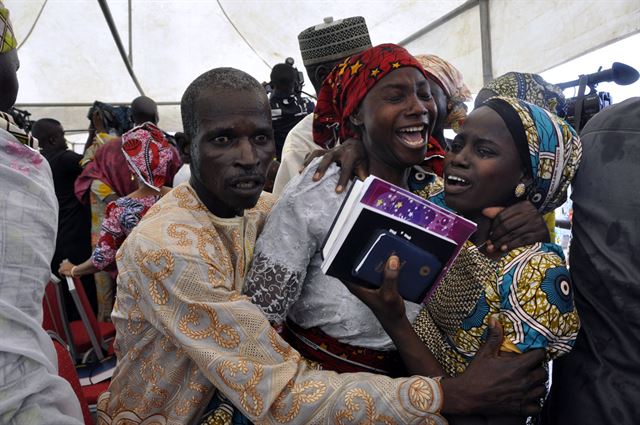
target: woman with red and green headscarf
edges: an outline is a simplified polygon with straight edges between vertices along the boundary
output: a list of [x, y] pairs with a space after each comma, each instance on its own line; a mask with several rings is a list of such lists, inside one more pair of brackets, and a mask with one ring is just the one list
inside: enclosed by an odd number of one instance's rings
[[[306, 357], [321, 364], [323, 368], [342, 372], [365, 371], [394, 375], [400, 373], [394, 346], [371, 311], [338, 280], [324, 275], [320, 268], [321, 261], [320, 248], [346, 195], [335, 191], [339, 170], [334, 164], [319, 183], [313, 181], [313, 167], [309, 167], [303, 174], [290, 182], [272, 212], [256, 245], [253, 264], [246, 281], [245, 291], [275, 325], [282, 328], [287, 340]], [[314, 120], [314, 140], [321, 145], [332, 139], [359, 138], [369, 156], [369, 169], [372, 174], [395, 184], [426, 196], [439, 188], [436, 177], [418, 166], [424, 159], [431, 130], [436, 118], [436, 107], [431, 94], [426, 72], [417, 60], [401, 47], [385, 43], [348, 58], [336, 66], [326, 79], [319, 93]], [[420, 308], [417, 304], [407, 303], [407, 316], [412, 321]]]

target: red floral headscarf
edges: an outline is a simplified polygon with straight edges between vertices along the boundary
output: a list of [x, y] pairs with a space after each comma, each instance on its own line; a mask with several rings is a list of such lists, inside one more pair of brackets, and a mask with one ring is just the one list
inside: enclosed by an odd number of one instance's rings
[[122, 139], [122, 150], [126, 159], [130, 169], [148, 186], [158, 191], [164, 186], [167, 179], [167, 170], [174, 157], [174, 151], [161, 130], [149, 121], [123, 134]]
[[[375, 84], [391, 72], [397, 69], [405, 67], [413, 67], [417, 69], [427, 78], [429, 74], [422, 66], [406, 49], [394, 44], [383, 44], [368, 49], [358, 54], [347, 58], [341, 63], [336, 66], [326, 78], [320, 90], [314, 114], [313, 131], [314, 142], [324, 148], [333, 147], [337, 140], [345, 140], [349, 138], [359, 138], [359, 136], [348, 123], [349, 117], [357, 108], [367, 94]], [[429, 141], [430, 150], [433, 145], [440, 147], [430, 136]], [[434, 152], [428, 151], [427, 158], [431, 157]]]

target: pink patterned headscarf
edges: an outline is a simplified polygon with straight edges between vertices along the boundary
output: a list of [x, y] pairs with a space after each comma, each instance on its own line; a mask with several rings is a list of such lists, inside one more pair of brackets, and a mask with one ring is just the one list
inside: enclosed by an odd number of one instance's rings
[[126, 159], [130, 169], [148, 186], [158, 191], [164, 186], [167, 179], [167, 170], [174, 157], [174, 151], [162, 131], [152, 123], [148, 122], [134, 128], [122, 135], [122, 150]]

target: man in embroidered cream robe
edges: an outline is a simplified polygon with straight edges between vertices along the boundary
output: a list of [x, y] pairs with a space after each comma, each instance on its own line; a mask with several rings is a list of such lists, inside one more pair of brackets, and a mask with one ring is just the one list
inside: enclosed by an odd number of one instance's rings
[[185, 92], [181, 106], [185, 134], [176, 135], [184, 155], [189, 156], [192, 178], [163, 197], [149, 212], [124, 243], [118, 254], [119, 273], [116, 304], [112, 316], [116, 329], [116, 352], [119, 362], [108, 391], [98, 401], [98, 424], [192, 424], [200, 421], [218, 390], [243, 414], [255, 423], [375, 423], [400, 424], [421, 423], [446, 424], [440, 413], [489, 412], [496, 409], [518, 410], [534, 399], [526, 395], [539, 385], [540, 378], [521, 385], [540, 358], [519, 363], [498, 357], [499, 335], [487, 352], [460, 377], [441, 381], [422, 377], [395, 379], [373, 374], [341, 374], [313, 369], [279, 337], [259, 308], [240, 295], [255, 243], [273, 203], [269, 194], [260, 194], [274, 149], [269, 102], [260, 84], [246, 73], [230, 68], [217, 68], [198, 77]]

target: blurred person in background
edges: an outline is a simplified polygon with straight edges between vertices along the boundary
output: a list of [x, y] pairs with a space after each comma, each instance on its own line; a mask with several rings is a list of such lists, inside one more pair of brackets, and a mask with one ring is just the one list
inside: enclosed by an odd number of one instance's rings
[[[320, 24], [307, 28], [298, 35], [298, 39], [303, 63], [314, 89], [318, 93], [326, 76], [330, 73], [334, 66], [352, 55], [363, 51], [371, 47], [371, 42], [365, 19], [361, 17], [352, 17], [334, 21], [330, 16]], [[273, 194], [279, 197], [288, 182], [294, 177], [298, 175], [308, 154], [319, 148], [313, 140], [312, 128], [313, 120], [313, 114], [308, 114], [290, 130], [284, 143], [282, 154], [281, 163], [274, 183]]]
[[451, 129], [457, 134], [467, 115], [467, 107], [464, 103], [472, 100], [471, 93], [469, 89], [464, 82], [462, 73], [454, 66], [445, 60], [435, 55], [429, 54], [414, 56], [433, 77], [429, 79], [432, 93], [436, 101], [438, 112], [438, 117], [432, 135], [442, 148], [446, 148], [450, 142], [444, 136], [444, 129]]
[[174, 156], [173, 149], [161, 130], [150, 122], [146, 123], [129, 131], [122, 136], [122, 149], [130, 170], [136, 177], [138, 188], [126, 196], [111, 202], [107, 205], [105, 216], [101, 225], [100, 237], [90, 258], [80, 264], [65, 260], [59, 265], [59, 273], [68, 276], [74, 277], [83, 276], [101, 271], [109, 271], [114, 281], [117, 274], [115, 261], [116, 253], [128, 235], [139, 222], [147, 211], [165, 194], [171, 189], [165, 185], [168, 175], [168, 171]]
[[[47, 159], [52, 171], [56, 196], [59, 205], [58, 226], [55, 253], [51, 263], [53, 272], [57, 274], [58, 266], [63, 259], [67, 259], [72, 262], [80, 262], [91, 254], [91, 221], [90, 208], [80, 202], [76, 197], [74, 191], [74, 182], [83, 170], [80, 164], [83, 155], [74, 152], [68, 148], [64, 130], [59, 121], [49, 118], [44, 118], [35, 122], [32, 128], [32, 135], [38, 139], [42, 155]], [[95, 285], [92, 276], [88, 276], [82, 279], [85, 290], [94, 310], [97, 310]], [[75, 304], [65, 285], [61, 285], [65, 298], [65, 303], [67, 314], [70, 320], [79, 318]]]
[[297, 71], [290, 63], [282, 63], [274, 66], [270, 74], [271, 84], [273, 90], [269, 97], [271, 107], [273, 128], [276, 146], [276, 159], [280, 160], [284, 143], [287, 136], [290, 130], [307, 115], [312, 113], [314, 108], [314, 103], [307, 98], [301, 96]]

